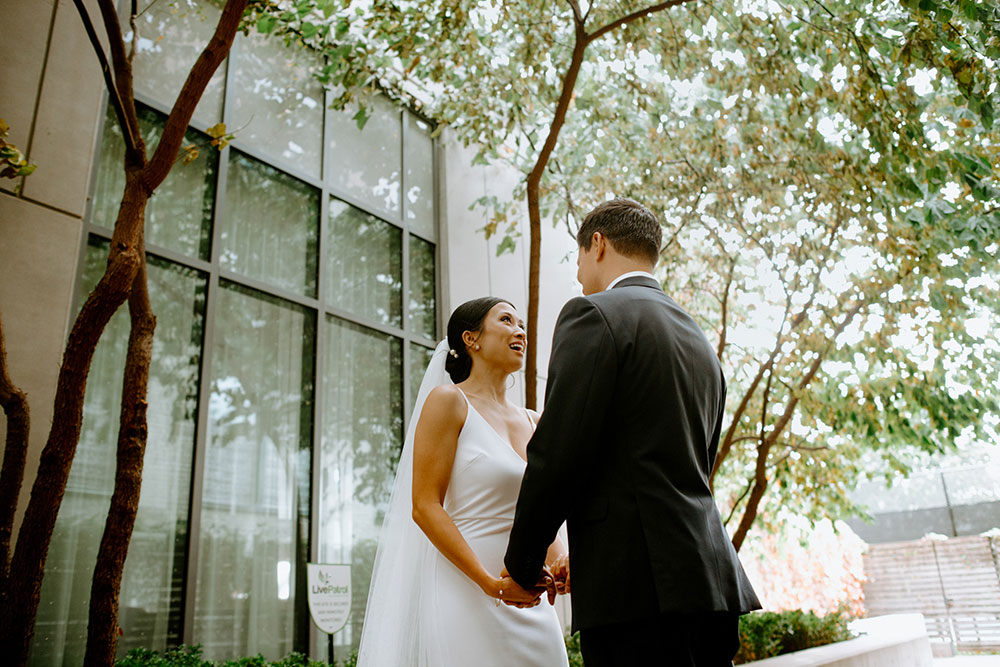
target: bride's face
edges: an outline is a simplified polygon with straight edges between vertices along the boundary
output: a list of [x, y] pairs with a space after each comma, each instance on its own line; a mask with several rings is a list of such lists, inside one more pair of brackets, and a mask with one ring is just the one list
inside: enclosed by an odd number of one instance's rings
[[[502, 302], [494, 306], [488, 313], [478, 335], [466, 332], [471, 353], [478, 361], [510, 373], [515, 372], [522, 367], [527, 343], [524, 323], [513, 306]], [[474, 349], [477, 343], [480, 350]]]

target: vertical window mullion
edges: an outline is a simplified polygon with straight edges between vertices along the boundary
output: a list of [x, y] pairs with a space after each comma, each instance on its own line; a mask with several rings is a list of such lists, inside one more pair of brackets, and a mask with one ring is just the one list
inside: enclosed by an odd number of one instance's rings
[[403, 233], [401, 248], [402, 256], [401, 270], [402, 274], [402, 293], [401, 297], [402, 311], [402, 328], [404, 332], [402, 359], [403, 366], [401, 370], [404, 380], [402, 384], [403, 398], [403, 429], [404, 435], [409, 424], [410, 411], [409, 407], [413, 398], [410, 394], [409, 382], [404, 379], [409, 378], [410, 366], [413, 361], [410, 349], [411, 333], [409, 323], [409, 301], [410, 279], [409, 273], [410, 249], [410, 242], [406, 174], [406, 141], [409, 123], [409, 118], [406, 110], [400, 110], [400, 211]]
[[[187, 645], [194, 644], [194, 633], [198, 571], [199, 564], [198, 560], [207, 445], [209, 412], [208, 405], [211, 394], [211, 376], [212, 354], [216, 323], [215, 308], [219, 292], [219, 274], [222, 226], [228, 180], [230, 147], [226, 147], [219, 151], [216, 187], [212, 223], [212, 238], [209, 257], [211, 266], [206, 296], [205, 315], [205, 327], [202, 345], [202, 362], [199, 383], [198, 415], [191, 485], [191, 500], [189, 507], [187, 556], [183, 599], [182, 642]], [[226, 68], [224, 78], [225, 93], [223, 97], [222, 122], [228, 124], [233, 96], [231, 76], [233, 71], [232, 64], [238, 52], [238, 43], [235, 39], [228, 55], [222, 66]]]
[[[321, 195], [317, 247], [318, 256], [317, 279], [317, 298], [318, 302], [315, 349], [313, 429], [311, 460], [310, 517], [310, 537], [309, 554], [311, 562], [319, 562], [320, 491], [322, 464], [323, 408], [326, 388], [324, 358], [328, 325], [326, 310], [326, 281], [328, 245], [326, 239], [329, 211], [330, 192], [328, 182], [330, 152], [327, 145], [327, 124], [331, 95], [329, 89], [324, 89], [324, 110], [321, 137]], [[309, 639], [310, 655], [319, 655], [320, 643], [319, 633], [314, 623], [309, 623]], [[306, 577], [308, 573], [304, 572], [296, 575]]]

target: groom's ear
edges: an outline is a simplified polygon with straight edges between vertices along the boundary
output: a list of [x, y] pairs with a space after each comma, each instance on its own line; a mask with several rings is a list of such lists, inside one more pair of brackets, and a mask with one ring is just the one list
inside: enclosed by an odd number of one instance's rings
[[592, 239], [592, 246], [595, 252], [595, 261], [601, 261], [605, 256], [607, 248], [607, 239], [599, 232], [594, 232]]

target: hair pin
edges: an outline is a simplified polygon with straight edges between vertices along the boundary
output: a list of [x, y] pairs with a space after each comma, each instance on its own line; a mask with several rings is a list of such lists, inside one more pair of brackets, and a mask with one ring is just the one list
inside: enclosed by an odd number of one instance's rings
[[457, 351], [453, 349], [450, 349], [449, 352], [450, 355], [457, 359], [459, 358], [459, 355]]

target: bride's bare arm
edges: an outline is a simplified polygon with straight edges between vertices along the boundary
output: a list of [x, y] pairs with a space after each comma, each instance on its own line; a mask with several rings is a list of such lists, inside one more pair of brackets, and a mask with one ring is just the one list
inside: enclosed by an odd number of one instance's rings
[[451, 386], [442, 386], [433, 390], [427, 398], [414, 434], [412, 499], [413, 519], [438, 550], [476, 584], [490, 597], [499, 598], [502, 586], [503, 600], [514, 603], [531, 603], [538, 599], [536, 594], [522, 589], [509, 579], [501, 580], [487, 571], [444, 509], [443, 504], [450, 480], [458, 439], [468, 408], [458, 388]]

